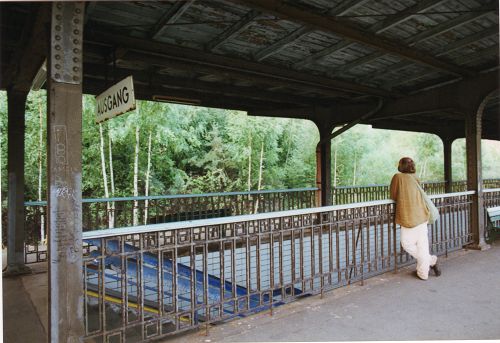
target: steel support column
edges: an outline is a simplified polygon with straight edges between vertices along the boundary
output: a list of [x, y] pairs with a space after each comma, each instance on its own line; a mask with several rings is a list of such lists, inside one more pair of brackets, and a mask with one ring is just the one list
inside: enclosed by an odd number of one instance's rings
[[445, 189], [445, 193], [449, 193], [453, 192], [452, 187], [452, 144], [454, 140], [449, 138], [442, 138], [443, 145], [444, 159], [444, 171]]
[[84, 3], [79, 2], [57, 2], [52, 4], [51, 25], [51, 39], [48, 68], [48, 108], [47, 125], [48, 147], [48, 211], [49, 247], [49, 342], [79, 342], [84, 333], [83, 326], [82, 236], [81, 153], [82, 113], [82, 40]]
[[[318, 143], [316, 150], [316, 160], [317, 164], [316, 171], [316, 183], [319, 190], [319, 195], [317, 201], [318, 205], [325, 206], [332, 205], [332, 197], [331, 162], [331, 139], [322, 140], [326, 136], [321, 135], [320, 139], [320, 143]], [[328, 139], [329, 132], [326, 137]]]
[[475, 249], [484, 250], [489, 248], [485, 241], [484, 236], [485, 223], [484, 210], [483, 184], [482, 177], [481, 152], [481, 118], [482, 108], [477, 112], [471, 112], [466, 114], [466, 144], [467, 166], [467, 189], [475, 192], [472, 203], [471, 208], [470, 220], [472, 237], [474, 242], [470, 247]]
[[24, 256], [25, 234], [24, 209], [24, 154], [25, 122], [25, 108], [27, 93], [18, 91], [8, 91], [8, 198], [8, 236], [7, 269], [4, 276], [29, 273], [31, 270], [25, 264]]

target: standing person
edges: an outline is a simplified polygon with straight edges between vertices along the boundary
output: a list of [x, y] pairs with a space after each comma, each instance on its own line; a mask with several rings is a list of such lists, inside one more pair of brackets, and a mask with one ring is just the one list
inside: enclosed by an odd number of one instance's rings
[[437, 256], [429, 254], [428, 226], [429, 212], [418, 187], [419, 180], [415, 177], [415, 163], [410, 157], [404, 157], [399, 160], [398, 170], [400, 173], [395, 174], [391, 180], [390, 191], [391, 198], [396, 202], [396, 223], [401, 226], [401, 244], [405, 251], [407, 252], [417, 260], [417, 276], [423, 280], [428, 280], [429, 269], [432, 269], [436, 276], [440, 276], [441, 272], [437, 262]]

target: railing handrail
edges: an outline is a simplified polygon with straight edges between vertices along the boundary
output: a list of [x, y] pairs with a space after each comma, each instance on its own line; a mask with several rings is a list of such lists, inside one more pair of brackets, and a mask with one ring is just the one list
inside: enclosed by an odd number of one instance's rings
[[[335, 189], [345, 189], [358, 188], [379, 187], [387, 187], [390, 185], [388, 184], [369, 184], [367, 185], [344, 186], [340, 186], [332, 187]], [[426, 184], [441, 184], [447, 182], [444, 180], [442, 181], [421, 181], [421, 183]], [[485, 179], [482, 181], [499, 181], [500, 179]], [[457, 181], [452, 181], [452, 183], [462, 182], [466, 182], [466, 180], [455, 180]]]
[[456, 196], [471, 195], [475, 194], [475, 191], [465, 191], [463, 192], [457, 192], [438, 194], [433, 195], [429, 195], [427, 196], [431, 199], [440, 198], [448, 198]]
[[[379, 200], [367, 202], [319, 207], [273, 212], [215, 218], [155, 224], [143, 225], [109, 229], [88, 231], [83, 232], [83, 239], [94, 239], [114, 236], [118, 236], [165, 231], [188, 228], [221, 225], [275, 218], [287, 217], [297, 215], [313, 214], [317, 213], [335, 211], [356, 208], [382, 205], [393, 204], [394, 200]], [[448, 198], [457, 196], [470, 195], [475, 194], [474, 190], [465, 192], [460, 192], [437, 195], [430, 195], [430, 199], [439, 198]]]
[[[233, 192], [206, 193], [192, 194], [161, 195], [151, 196], [126, 197], [104, 198], [88, 198], [82, 199], [82, 203], [110, 202], [150, 200], [171, 199], [187, 198], [204, 197], [225, 196], [244, 195], [254, 195], [274, 193], [288, 193], [306, 191], [316, 191], [320, 188], [310, 187], [308, 188], [300, 188], [286, 189], [253, 191]], [[25, 206], [43, 206], [47, 205], [47, 201], [29, 201], [24, 203]]]
[[484, 188], [483, 193], [496, 192], [500, 192], [500, 188], [494, 188], [492, 189], [485, 189]]
[[367, 185], [363, 185], [345, 186], [341, 186], [331, 187], [334, 189], [344, 189], [361, 188], [378, 187], [387, 187], [390, 185], [388, 184], [371, 184]]

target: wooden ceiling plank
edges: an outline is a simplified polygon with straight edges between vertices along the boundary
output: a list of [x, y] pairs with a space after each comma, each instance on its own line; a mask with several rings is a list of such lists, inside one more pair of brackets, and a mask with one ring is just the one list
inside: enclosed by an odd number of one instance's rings
[[244, 30], [247, 26], [253, 22], [255, 18], [259, 16], [261, 13], [255, 10], [250, 10], [247, 14], [234, 24], [227, 29], [222, 33], [206, 44], [205, 50], [210, 52], [215, 50], [225, 42], [235, 36], [240, 32]]
[[351, 0], [349, 1], [343, 1], [337, 6], [327, 11], [327, 14], [331, 16], [341, 16], [346, 14], [356, 8], [365, 4], [371, 0]]
[[[488, 48], [481, 50], [475, 53], [466, 55], [461, 57], [456, 61], [458, 65], [466, 64], [482, 58], [488, 56], [494, 55], [498, 53], [498, 46], [493, 46]], [[430, 72], [419, 74], [409, 78], [408, 77], [404, 77], [400, 79], [394, 81], [383, 86], [386, 89], [392, 89], [401, 85], [407, 84], [420, 79], [427, 77], [435, 72], [431, 71]], [[417, 92], [426, 87], [426, 86], [418, 88], [422, 88], [413, 92]]]
[[[377, 23], [371, 26], [369, 30], [377, 34], [379, 34], [407, 20], [420, 12], [424, 12], [448, 0], [437, 1], [433, 0], [426, 0], [417, 3], [417, 4], [394, 16], [391, 16], [385, 20]], [[372, 61], [385, 55], [385, 52], [378, 51], [355, 60], [338, 68], [330, 75], [333, 77], [341, 75], [347, 71], [363, 64], [372, 62]]]
[[[416, 35], [409, 38], [406, 42], [409, 46], [413, 46], [428, 39], [432, 38], [473, 21], [478, 19], [489, 13], [483, 11], [491, 9], [490, 5], [485, 5], [478, 8], [477, 12], [473, 12], [460, 15], [452, 20], [444, 22], [433, 27], [432, 29], [424, 31]], [[376, 78], [382, 75], [385, 75], [389, 72], [396, 72], [410, 65], [407, 61], [400, 61], [398, 64], [383, 70], [366, 76], [372, 78]], [[436, 56], [444, 56], [448, 51], [448, 45], [442, 48], [447, 50], [439, 51]], [[450, 52], [457, 48], [452, 46], [450, 48]], [[379, 55], [373, 59], [380, 57]]]
[[435, 74], [435, 71], [432, 71], [424, 73], [419, 73], [411, 77], [406, 76], [384, 85], [384, 88], [389, 89], [413, 82], [423, 78], [427, 77], [432, 74]]
[[299, 70], [303, 68], [308, 65], [318, 61], [324, 57], [339, 51], [348, 47], [352, 45], [352, 41], [340, 41], [333, 45], [321, 50], [316, 52], [297, 62], [292, 65], [292, 67]]
[[474, 95], [481, 94], [488, 94], [493, 90], [498, 87], [498, 74], [494, 72], [484, 74], [480, 74], [473, 78], [467, 78], [435, 89], [429, 90], [395, 100], [387, 101], [383, 109], [374, 116], [373, 119], [391, 116], [396, 116], [407, 113], [412, 113], [432, 111], [437, 109], [448, 108], [456, 108], [460, 110], [461, 102], [465, 102]]
[[442, 56], [452, 52], [463, 47], [479, 41], [499, 34], [499, 27], [493, 27], [480, 31], [455, 41], [440, 48], [436, 50], [436, 56]]
[[[493, 36], [498, 34], [498, 27], [493, 27], [482, 31], [481, 31], [449, 44], [444, 46], [436, 51], [436, 56], [443, 56], [457, 49], [461, 48], [474, 42], [479, 40]], [[404, 68], [411, 65], [405, 60], [403, 60], [384, 69], [363, 76], [364, 79], [368, 78], [372, 79], [376, 79], [382, 76], [385, 76], [389, 74], [398, 72]], [[385, 89], [391, 89], [393, 85], [384, 86]]]
[[265, 48], [257, 52], [254, 56], [254, 60], [261, 61], [277, 53], [289, 45], [293, 43], [305, 35], [311, 32], [309, 28], [305, 27], [300, 27], [280, 40]]
[[414, 36], [410, 37], [409, 41], [407, 42], [410, 47], [427, 40], [442, 34], [458, 27], [466, 24], [481, 18], [490, 13], [489, 10], [492, 10], [491, 5], [484, 5], [477, 8], [473, 12], [462, 14], [452, 19], [448, 20], [436, 25], [430, 29], [422, 32]]
[[432, 0], [422, 0], [424, 1], [419, 1], [414, 5], [395, 15], [390, 16], [384, 20], [377, 23], [371, 26], [370, 30], [378, 34], [390, 29], [393, 27], [398, 25], [412, 17], [417, 14], [422, 13], [449, 0], [438, 0], [440, 1]]
[[[466, 64], [483, 58], [487, 56], [498, 55], [498, 46], [492, 46], [475, 53], [460, 57], [457, 61], [458, 65]], [[450, 78], [442, 80], [433, 80], [424, 85], [421, 85], [408, 94], [411, 95], [427, 90], [442, 86], [460, 80], [459, 78], [448, 79]], [[388, 89], [392, 89], [397, 86], [428, 76], [428, 75], [432, 73], [427, 73], [408, 79], [400, 79], [390, 84]]]
[[388, 53], [422, 64], [428, 65], [434, 68], [447, 71], [452, 74], [467, 76], [473, 76], [475, 73], [447, 62], [434, 58], [434, 57], [415, 50], [400, 43], [379, 37], [372, 33], [367, 32], [326, 16], [308, 12], [307, 14], [299, 8], [287, 4], [279, 0], [236, 0], [247, 6], [274, 14], [284, 19], [297, 21], [316, 29], [334, 33], [348, 39], [387, 53]]
[[[426, 0], [408, 9], [396, 17], [387, 19], [387, 20], [374, 24], [370, 29], [377, 34], [381, 33], [399, 23], [412, 17], [408, 12], [422, 12], [441, 3], [443, 1], [432, 1]], [[293, 66], [299, 68], [314, 62], [322, 58], [327, 55], [334, 53], [350, 46], [354, 43], [351, 42], [342, 42], [331, 47], [318, 52], [301, 62]], [[339, 75], [344, 71], [351, 69], [361, 64], [368, 63], [385, 55], [385, 52], [378, 51], [366, 56], [357, 64], [355, 60], [350, 64], [344, 66], [337, 75]], [[424, 34], [416, 38], [412, 37], [404, 42], [412, 45], [427, 38]], [[431, 31], [428, 35], [432, 35]]]
[[162, 16], [154, 26], [150, 33], [150, 37], [154, 40], [158, 39], [168, 27], [168, 24], [172, 24], [176, 22], [194, 2], [196, 0], [188, 0], [186, 1], [178, 1], [173, 4]]
[[349, 70], [364, 64], [372, 62], [372, 61], [385, 55], [385, 53], [383, 52], [378, 51], [373, 53], [369, 54], [338, 67], [332, 72], [328, 74], [328, 75], [332, 77], [336, 77], [340, 76]]
[[[149, 41], [142, 39], [114, 34], [105, 29], [88, 32], [86, 42], [99, 42], [114, 45], [119, 45], [132, 48], [137, 51], [143, 51], [150, 55], [156, 54], [156, 60], [161, 61], [167, 59], [174, 60], [211, 69], [219, 73], [232, 72], [247, 77], [252, 76], [256, 78], [275, 79], [285, 85], [291, 82], [317, 88], [323, 88], [332, 91], [336, 91], [338, 95], [349, 93], [366, 94], [385, 97], [393, 97], [399, 95], [390, 92], [380, 91], [380, 89], [360, 85], [349, 82], [331, 79], [306, 73], [299, 72], [286, 68], [262, 64], [251, 61], [239, 59], [227, 56], [218, 55], [189, 48], [181, 47], [155, 41]], [[186, 69], [188, 70], [192, 69], [192, 66]], [[144, 53], [140, 55], [146, 57]]]
[[217, 66], [201, 64], [193, 61], [182, 61], [169, 58], [165, 56], [149, 55], [142, 53], [134, 52], [130, 52], [126, 58], [130, 61], [139, 61], [146, 62], [153, 65], [168, 68], [175, 68], [181, 70], [187, 70], [202, 74], [216, 74], [221, 75], [227, 78], [257, 83], [274, 86], [285, 87], [300, 90], [308, 90], [331, 97], [344, 96], [346, 95], [334, 89], [308, 83], [303, 83], [297, 80], [290, 79], [286, 80], [277, 78], [270, 74], [254, 74], [246, 72], [244, 69], [228, 69], [221, 66]]
[[[313, 31], [309, 27], [305, 26], [294, 31], [280, 40], [270, 46], [263, 49], [255, 54], [255, 60], [261, 61], [270, 56], [277, 53], [290, 44], [291, 44], [305, 35]], [[327, 11], [327, 15], [332, 16], [341, 16], [358, 7], [364, 4], [370, 0], [352, 0], [350, 1], [344, 1], [339, 5]]]
[[462, 56], [455, 61], [459, 65], [464, 65], [482, 58], [484, 57], [488, 57], [499, 53], [499, 47], [498, 45], [494, 45], [487, 48], [483, 49], [471, 54], [469, 54]]

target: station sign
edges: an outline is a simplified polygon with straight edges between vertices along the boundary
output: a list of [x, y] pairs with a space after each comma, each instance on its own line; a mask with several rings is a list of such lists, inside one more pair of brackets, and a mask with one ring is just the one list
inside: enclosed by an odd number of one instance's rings
[[129, 111], [134, 110], [136, 106], [133, 83], [133, 76], [129, 76], [112, 86], [96, 97], [96, 123], [99, 123], [125, 113]]

